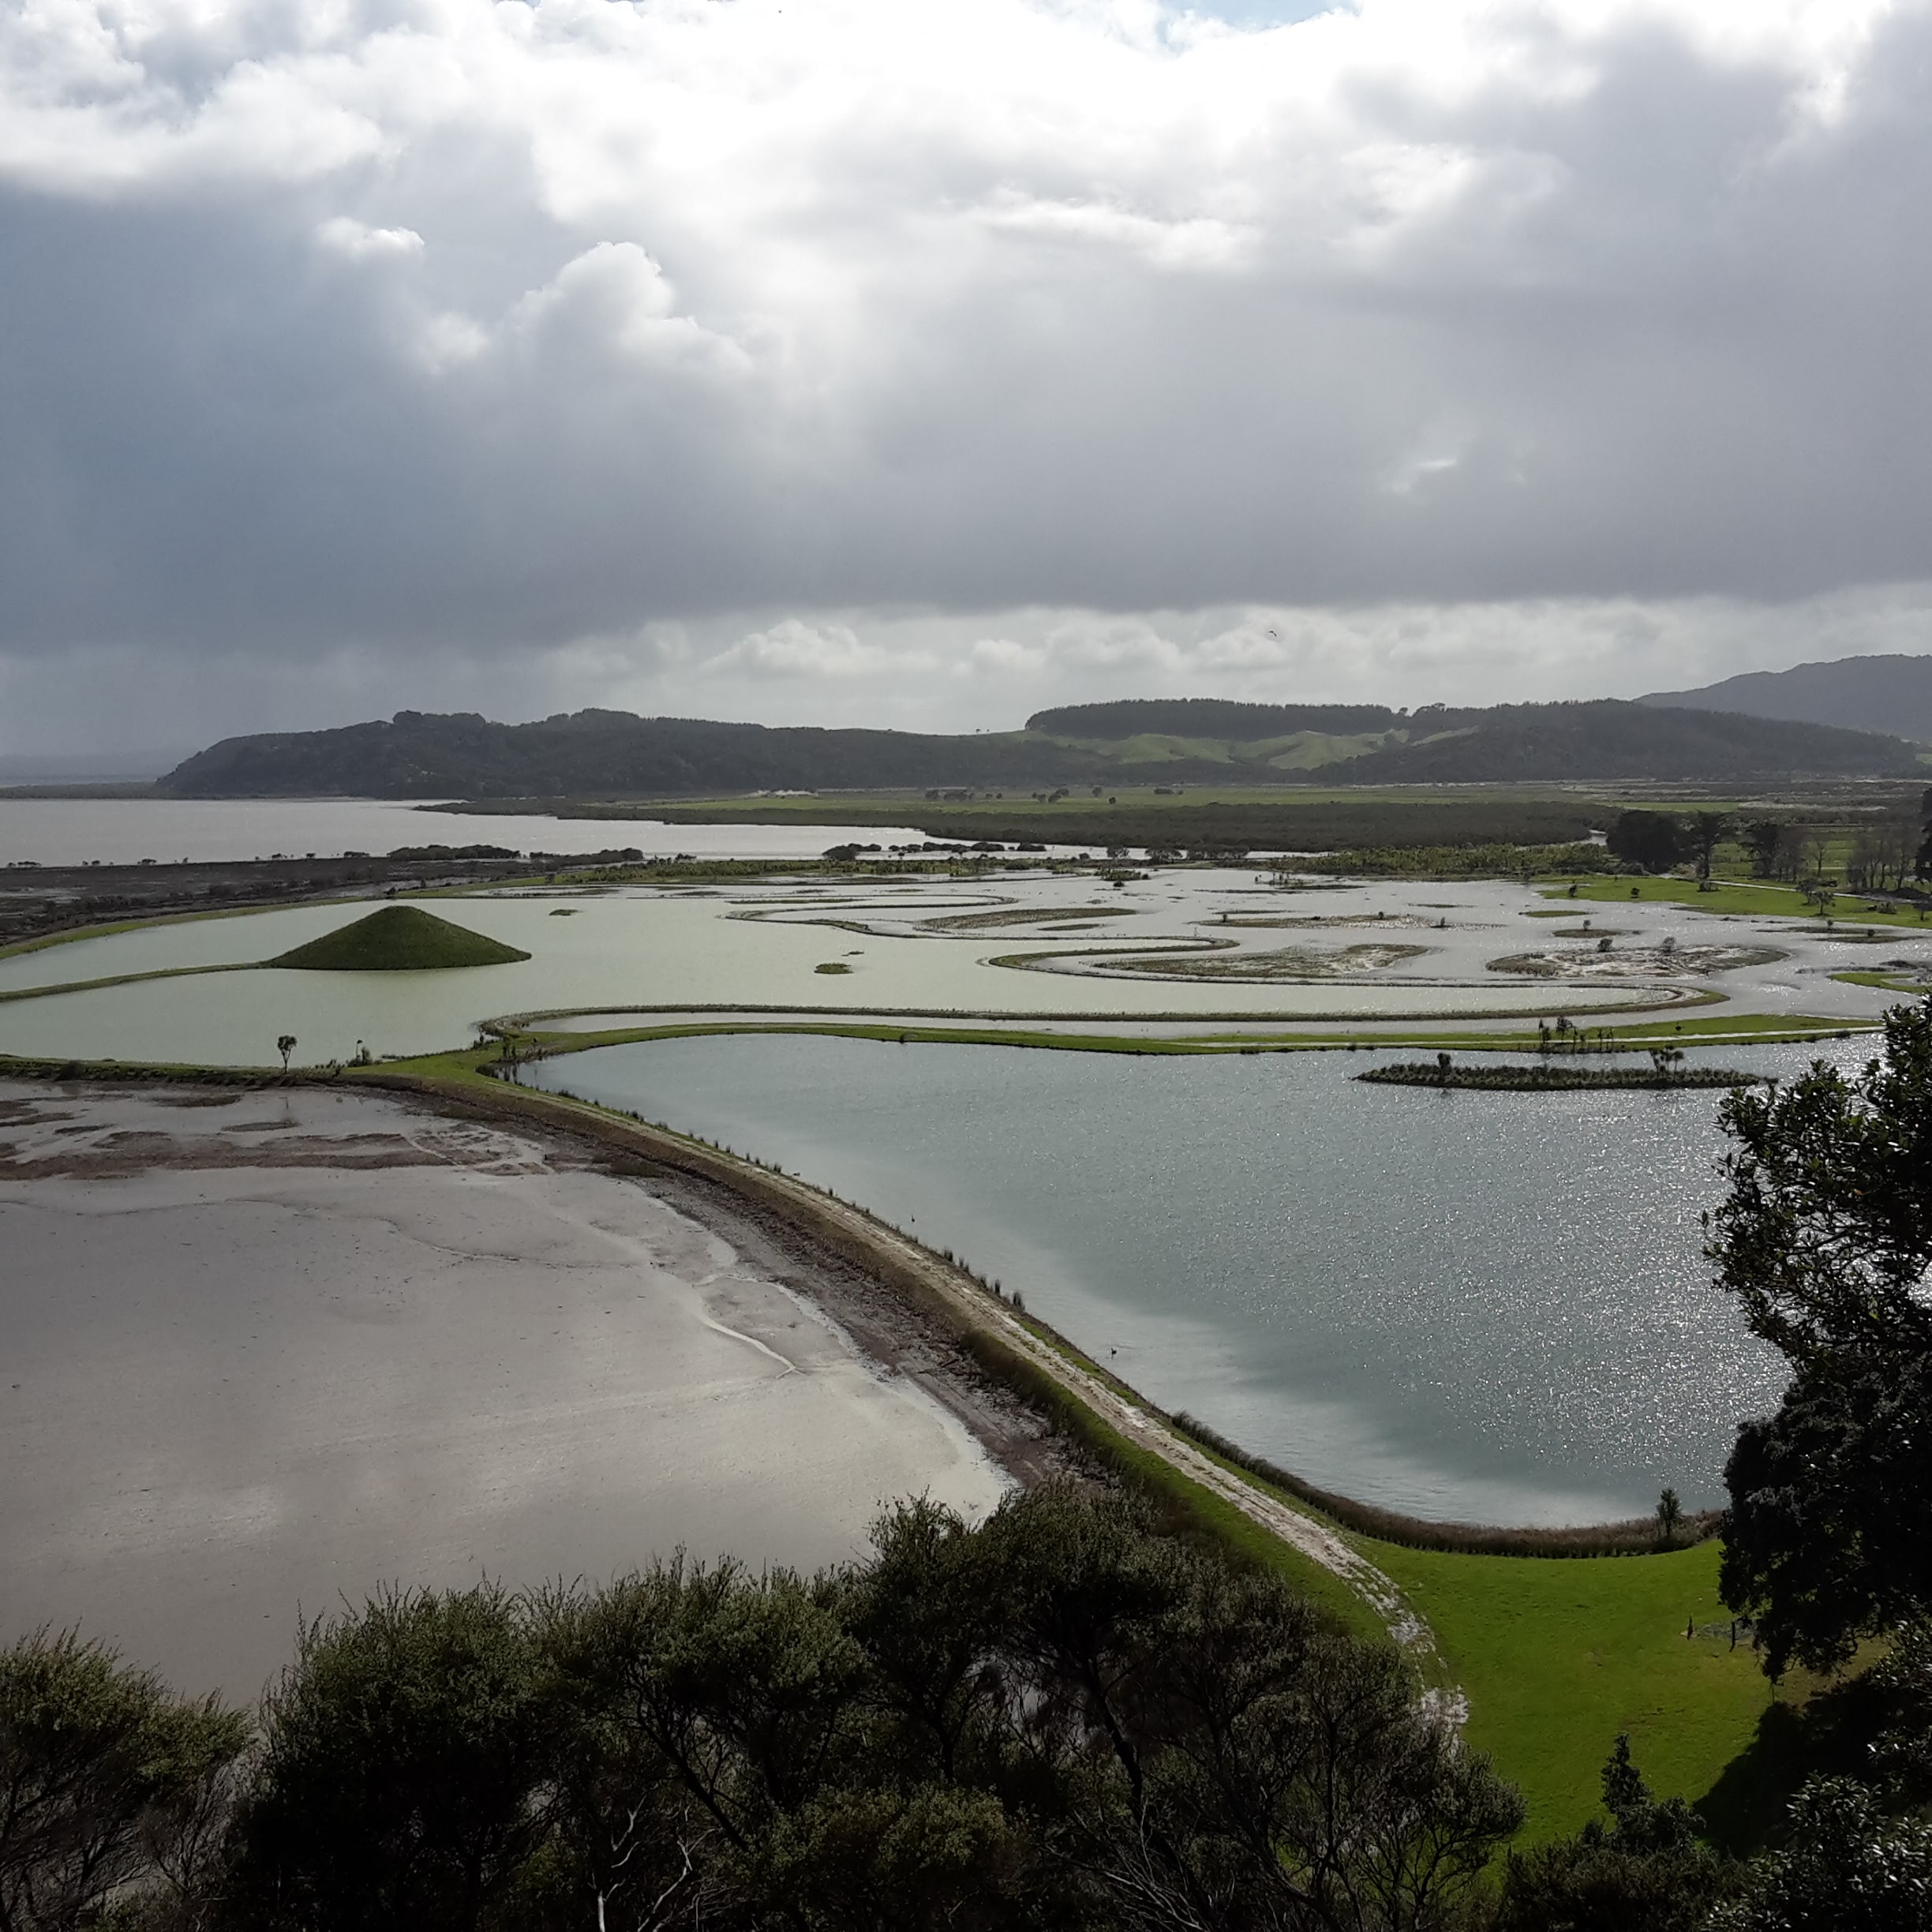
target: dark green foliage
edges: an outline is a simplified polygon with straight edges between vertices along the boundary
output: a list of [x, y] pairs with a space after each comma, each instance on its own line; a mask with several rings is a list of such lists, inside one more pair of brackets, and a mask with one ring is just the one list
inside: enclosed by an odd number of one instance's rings
[[1932, 1825], [1921, 1817], [1888, 1818], [1871, 1788], [1852, 1779], [1830, 1778], [1807, 1784], [1792, 1803], [1786, 1843], [1753, 1863], [1744, 1896], [1715, 1919], [1713, 1932], [1932, 1932]]
[[460, 1593], [391, 1593], [358, 1612], [304, 1627], [297, 1661], [265, 1702], [260, 1773], [241, 1817], [236, 1898], [251, 1925], [358, 1932], [409, 1926], [421, 1932], [463, 1932], [486, 1924], [545, 1835], [542, 1812], [533, 1799], [552, 1761], [552, 1728], [520, 1607], [486, 1586]]
[[1707, 1923], [1714, 1906], [1739, 1888], [1742, 1869], [1699, 1844], [1694, 1818], [1681, 1799], [1656, 1800], [1632, 1762], [1627, 1736], [1619, 1735], [1603, 1773], [1604, 1804], [1610, 1822], [1593, 1819], [1576, 1837], [1509, 1857], [1493, 1932], [1695, 1932]]
[[1690, 846], [1677, 819], [1670, 814], [1642, 810], [1620, 812], [1607, 834], [1607, 847], [1613, 856], [1652, 874], [1668, 872], [1686, 856]]
[[[1511, 878], [1616, 872], [1621, 865], [1599, 844], [1586, 841], [1559, 844], [1466, 844], [1451, 845], [1415, 844], [1373, 848], [1356, 847], [1304, 856], [1281, 862], [1279, 870], [1285, 874], [1314, 874], [1335, 876], [1421, 878]], [[1422, 829], [1436, 835], [1439, 828], [1425, 826]], [[1527, 836], [1520, 827], [1515, 837]]]
[[[1241, 1572], [1153, 1527], [1133, 1502], [1052, 1485], [1009, 1500], [979, 1530], [924, 1500], [899, 1505], [876, 1526], [871, 1562], [811, 1577], [672, 1559], [593, 1591], [572, 1586], [516, 1600], [492, 1589], [391, 1596], [303, 1632], [299, 1657], [266, 1702], [263, 1740], [217, 1863], [203, 1857], [182, 1895], [199, 1923], [267, 1932], [543, 1932], [595, 1926], [602, 1932], [984, 1932], [1261, 1931], [1418, 1932], [1464, 1924], [1484, 1866], [1522, 1815], [1516, 1797], [1415, 1695], [1396, 1653], [1344, 1636], [1267, 1572]], [[190, 1915], [125, 1913], [125, 1932], [185, 1932]], [[73, 1920], [44, 1915], [8, 1922], [36, 1932]]]
[[1786, 1089], [1733, 1093], [1724, 1103], [1723, 1124], [1738, 1145], [1725, 1164], [1730, 1192], [1707, 1226], [1720, 1284], [1738, 1297], [1751, 1331], [1784, 1353], [1795, 1372], [1778, 1412], [1743, 1428], [1725, 1473], [1732, 1502], [1721, 1582], [1727, 1603], [1755, 1616], [1769, 1669], [1777, 1673], [1792, 1659], [1820, 1669], [1844, 1661], [1859, 1639], [1932, 1606], [1932, 1316], [1922, 1291], [1932, 1251], [1932, 1002], [1887, 1015], [1884, 1056], [1852, 1080], [1821, 1062]]
[[103, 1646], [42, 1631], [0, 1654], [0, 1929], [6, 1932], [66, 1932], [129, 1885], [144, 1880], [164, 1895], [200, 1881], [226, 1776], [247, 1743], [246, 1720], [212, 1699], [197, 1702], [174, 1699], [152, 1674], [131, 1668]]
[[527, 959], [531, 956], [414, 906], [388, 905], [268, 962], [273, 967], [303, 970], [350, 971], [436, 970], [508, 963]]

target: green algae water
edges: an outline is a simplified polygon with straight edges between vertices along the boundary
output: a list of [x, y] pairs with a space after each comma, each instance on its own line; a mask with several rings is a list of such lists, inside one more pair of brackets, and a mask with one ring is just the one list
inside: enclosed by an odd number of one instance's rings
[[[1309, 1479], [1362, 1499], [1440, 1519], [1558, 1523], [1645, 1514], [1668, 1483], [1693, 1507], [1721, 1501], [1721, 1468], [1739, 1420], [1774, 1406], [1783, 1380], [1780, 1358], [1745, 1335], [1734, 1307], [1709, 1286], [1698, 1216], [1720, 1193], [1718, 1095], [1694, 1092], [1448, 1093], [1353, 1082], [1366, 1058], [1329, 1053], [1178, 1059], [769, 1036], [677, 1040], [593, 1050], [530, 1069], [533, 1080], [694, 1132], [831, 1188], [1024, 1294], [1028, 1305], [1166, 1409], [1186, 1410]], [[1788, 1077], [1818, 1056], [1862, 1064], [1869, 1040], [1813, 1047], [1717, 1050], [1710, 1058]]]

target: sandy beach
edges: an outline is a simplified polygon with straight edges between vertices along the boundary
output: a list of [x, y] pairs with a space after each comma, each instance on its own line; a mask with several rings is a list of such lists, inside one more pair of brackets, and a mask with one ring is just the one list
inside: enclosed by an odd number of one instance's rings
[[190, 1689], [251, 1698], [288, 1656], [298, 1622], [388, 1582], [455, 1585], [486, 1574], [515, 1586], [614, 1572], [675, 1548], [809, 1567], [855, 1553], [884, 1500], [921, 1490], [976, 1515], [1045, 1454], [1038, 1423], [861, 1276], [695, 1181], [613, 1166], [588, 1144], [444, 1116], [403, 1098], [313, 1089], [197, 1091], [0, 1084], [0, 1635], [77, 1623]]

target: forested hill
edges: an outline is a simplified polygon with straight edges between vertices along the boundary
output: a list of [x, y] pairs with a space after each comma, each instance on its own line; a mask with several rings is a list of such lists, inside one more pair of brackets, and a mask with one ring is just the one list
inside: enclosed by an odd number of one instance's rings
[[1721, 710], [1756, 717], [1896, 733], [1932, 745], [1932, 654], [1857, 656], [1835, 661], [1801, 664], [1783, 672], [1746, 673], [1702, 688], [1647, 695], [1637, 701], [1645, 706]]
[[1065, 708], [1038, 714], [1021, 732], [963, 736], [760, 726], [590, 710], [524, 724], [496, 724], [477, 714], [398, 713], [394, 719], [328, 730], [230, 738], [185, 761], [159, 782], [162, 792], [183, 796], [684, 797], [763, 791], [994, 788], [1130, 782], [1368, 784], [1631, 779], [1730, 781], [1791, 776], [1919, 776], [1918, 748], [1894, 737], [1698, 710], [1664, 710], [1618, 701], [1400, 713], [1368, 706], [1267, 706], [1181, 700]]

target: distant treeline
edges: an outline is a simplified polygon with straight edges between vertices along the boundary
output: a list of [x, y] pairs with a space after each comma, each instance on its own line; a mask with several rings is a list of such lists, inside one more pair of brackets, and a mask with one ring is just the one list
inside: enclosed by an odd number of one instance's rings
[[[1114, 807], [1094, 799], [1054, 808], [1003, 811], [998, 803], [964, 805], [906, 802], [893, 805], [827, 803], [826, 818], [849, 824], [911, 824], [930, 837], [960, 841], [1042, 842], [1104, 852], [1110, 848], [1165, 850], [1176, 854], [1243, 855], [1254, 852], [1326, 852], [1342, 850], [1544, 847], [1571, 844], [1593, 866], [1603, 863], [1602, 848], [1579, 843], [1590, 827], [1587, 810], [1567, 800], [1434, 799], [1296, 801], [1289, 792], [1277, 800], [1251, 803], [1128, 802]], [[702, 808], [672, 807], [658, 814], [671, 822], [701, 822]], [[589, 807], [586, 815], [608, 816], [609, 808]]]
[[1621, 871], [1622, 862], [1601, 844], [1582, 842], [1559, 845], [1471, 843], [1465, 845], [1391, 845], [1371, 848], [1352, 848], [1295, 860], [1290, 870], [1341, 876], [1441, 878], [1516, 878], [1528, 874], [1583, 874]]
[[1404, 1062], [1384, 1064], [1355, 1076], [1358, 1080], [1376, 1084], [1393, 1084], [1451, 1090], [1540, 1091], [1592, 1088], [1644, 1089], [1734, 1088], [1768, 1083], [1769, 1076], [1728, 1069], [1673, 1066], [1589, 1068], [1576, 1065], [1503, 1065]]
[[1831, 728], [1608, 701], [1391, 713], [1376, 707], [1245, 706], [1189, 699], [1151, 706], [1075, 706], [1042, 715], [1054, 728], [949, 736], [873, 730], [787, 728], [588, 710], [527, 724], [499, 724], [476, 714], [398, 713], [394, 718], [318, 732], [255, 735], [226, 739], [186, 760], [159, 783], [162, 792], [189, 796], [311, 796], [658, 799], [778, 791], [995, 789], [1157, 782], [1363, 784], [1634, 780], [1726, 781], [1799, 775], [1879, 776], [1919, 773], [1917, 750], [1902, 740]]

